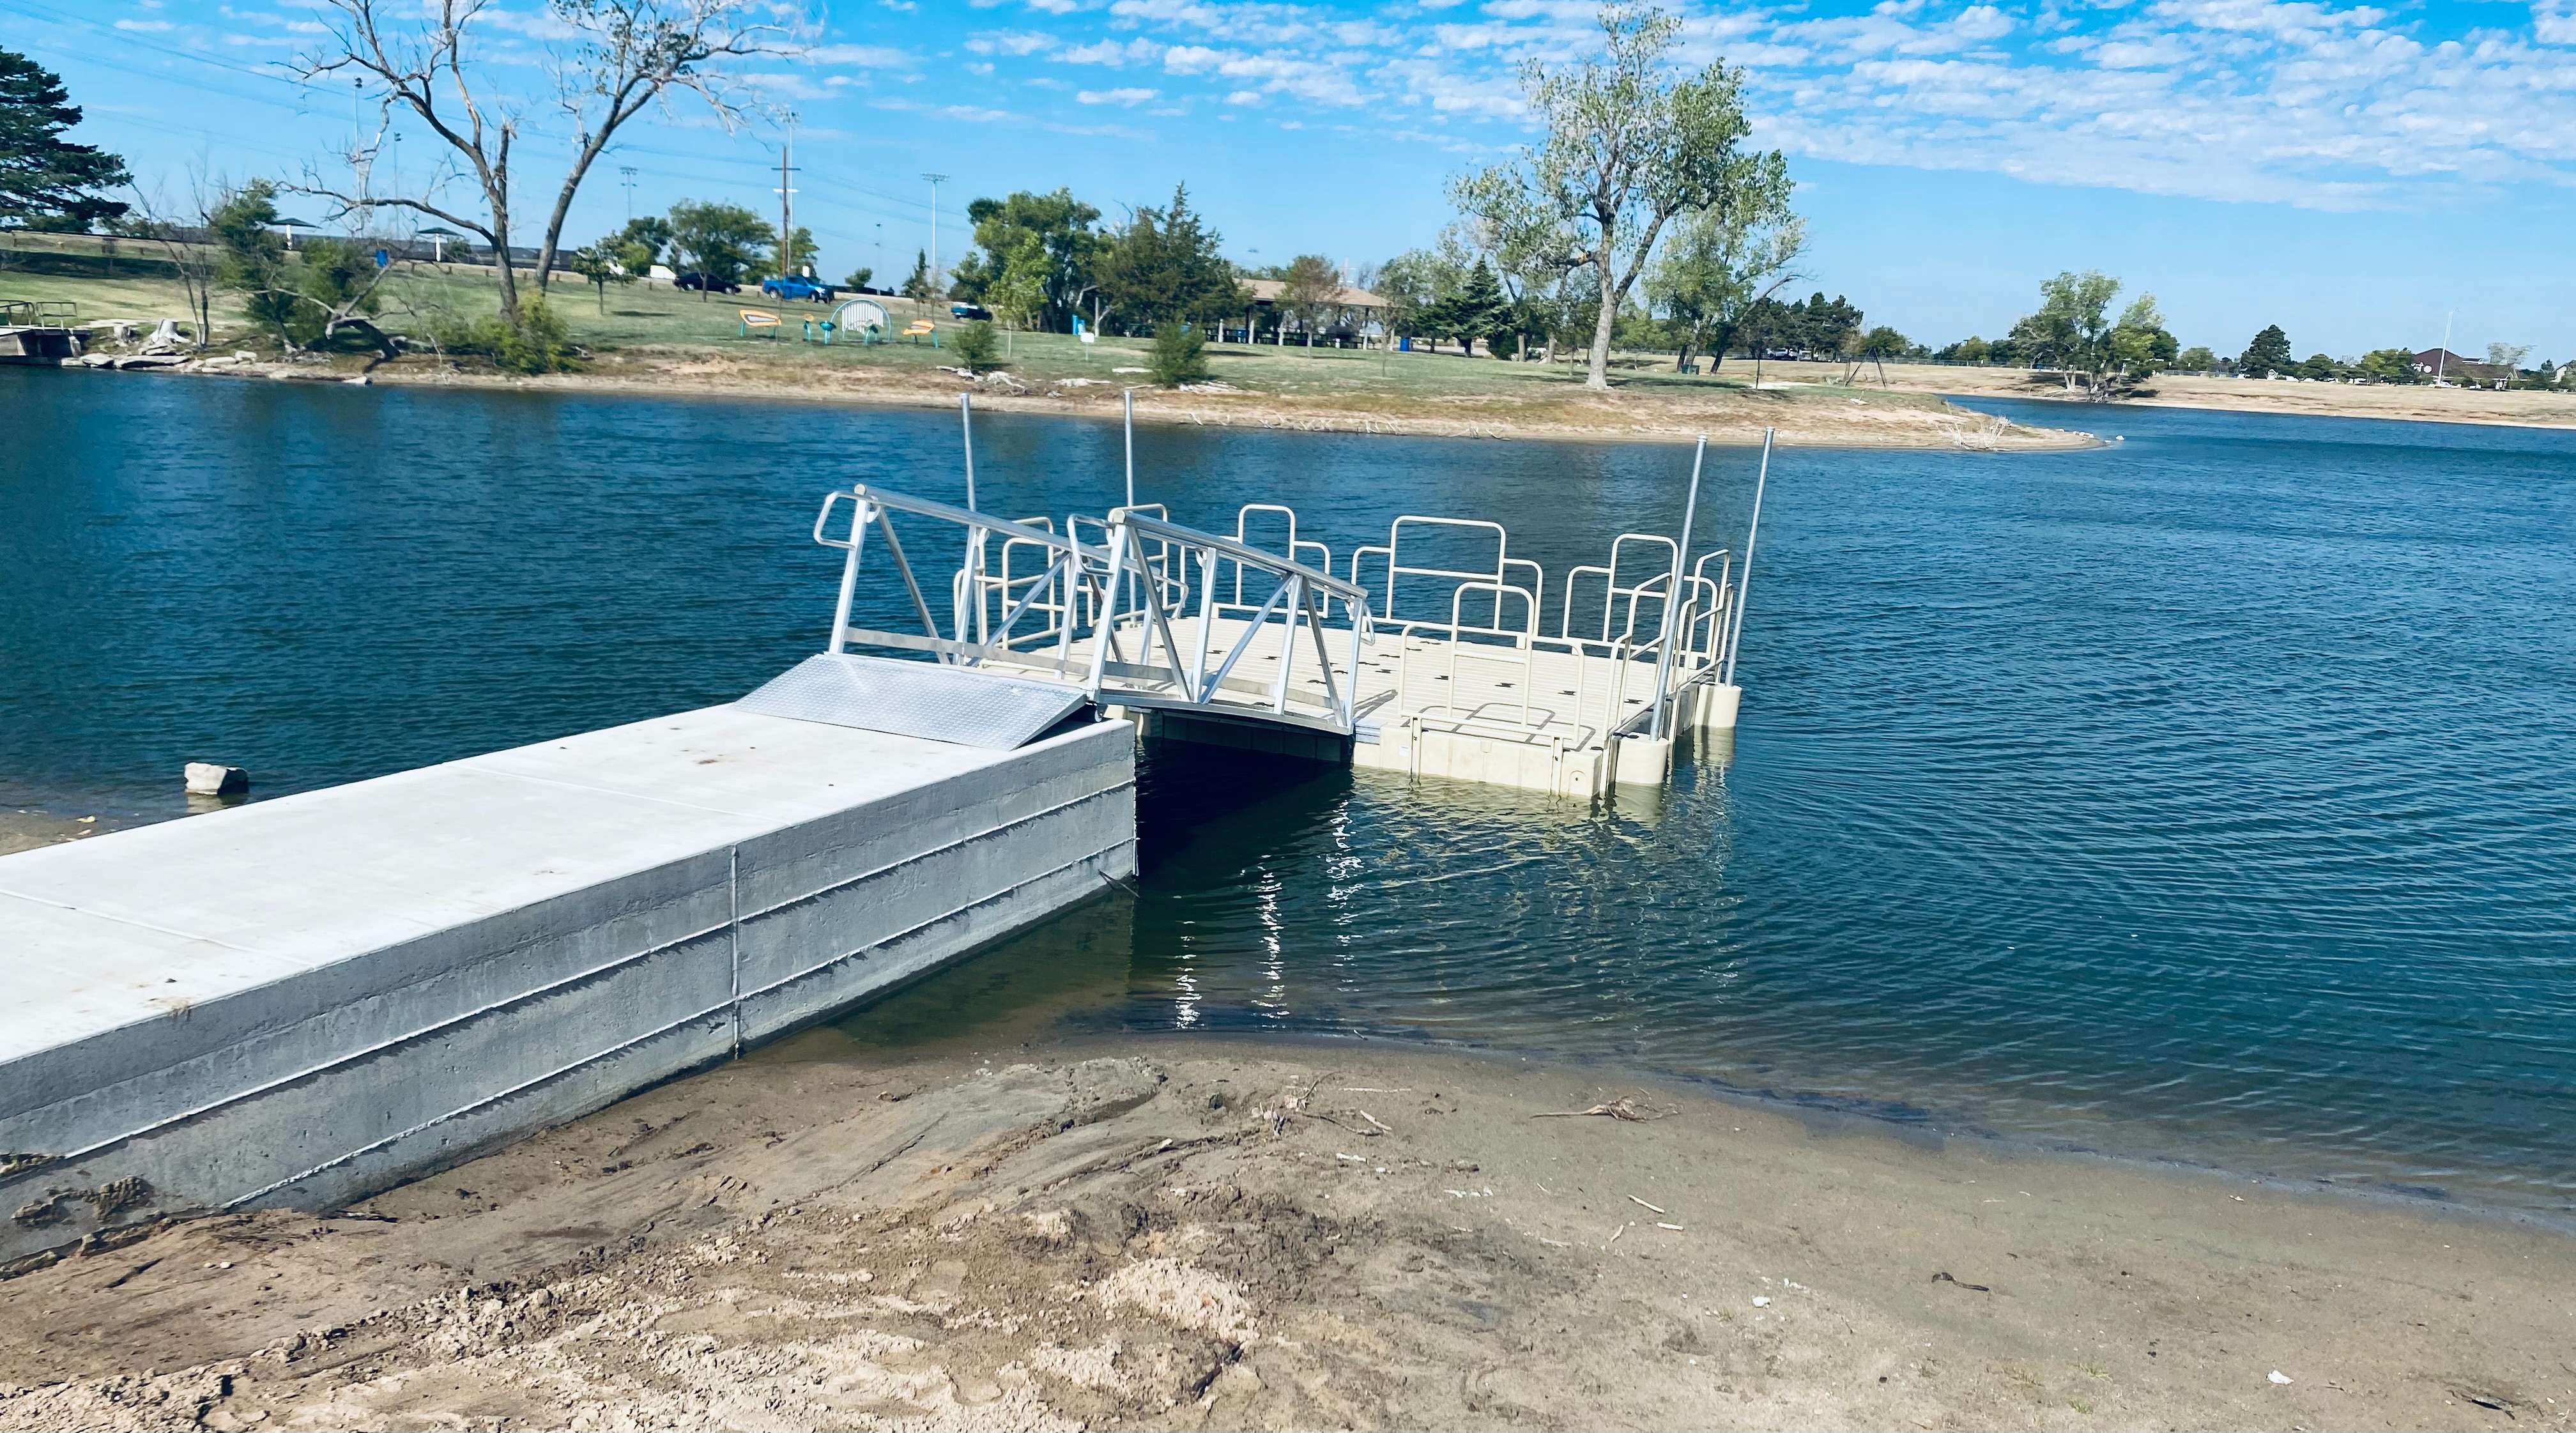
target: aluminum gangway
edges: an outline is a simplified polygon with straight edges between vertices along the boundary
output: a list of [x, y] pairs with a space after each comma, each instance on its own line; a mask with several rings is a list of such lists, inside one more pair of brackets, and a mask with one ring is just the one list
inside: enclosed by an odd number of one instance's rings
[[[860, 483], [824, 496], [813, 538], [845, 555], [826, 649], [744, 700], [757, 710], [988, 746], [1017, 746], [1087, 712], [1131, 716], [1149, 735], [1334, 759], [1410, 773], [1598, 797], [1615, 784], [1661, 784], [1679, 733], [1732, 731], [1739, 697], [1733, 673], [1748, 575], [1725, 548], [1692, 554], [1687, 534], [1620, 533], [1602, 563], [1572, 566], [1554, 583], [1497, 522], [1411, 513], [1393, 519], [1384, 540], [1355, 547], [1339, 576], [1329, 545], [1302, 535], [1295, 510], [1271, 502], [1242, 506], [1228, 535], [1176, 523], [1160, 503], [1117, 506], [1104, 515], [1002, 517]], [[861, 617], [872, 553], [893, 569], [908, 624], [884, 625], [885, 583], [872, 594], [877, 621]]]

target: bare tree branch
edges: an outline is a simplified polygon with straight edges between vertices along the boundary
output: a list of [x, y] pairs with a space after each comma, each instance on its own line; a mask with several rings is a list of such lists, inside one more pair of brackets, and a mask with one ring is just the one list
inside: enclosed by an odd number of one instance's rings
[[[330, 199], [346, 213], [387, 206], [426, 214], [480, 236], [492, 247], [504, 319], [518, 323], [520, 267], [512, 250], [513, 151], [524, 125], [511, 96], [481, 78], [472, 45], [489, 0], [427, 0], [417, 20], [406, 0], [320, 0], [331, 14], [328, 43], [298, 58], [295, 68], [303, 79], [351, 73], [373, 90], [382, 116], [406, 115], [426, 126], [473, 179], [486, 217], [477, 222], [437, 198], [437, 182], [421, 193], [351, 196], [311, 175], [299, 191]], [[801, 26], [793, 9], [766, 0], [549, 0], [549, 16], [575, 36], [553, 68], [559, 106], [574, 123], [573, 158], [554, 197], [537, 255], [535, 277], [541, 291], [550, 278], [569, 210], [586, 175], [622, 126], [677, 88], [705, 98], [729, 128], [747, 111], [728, 83], [725, 62], [792, 50]]]

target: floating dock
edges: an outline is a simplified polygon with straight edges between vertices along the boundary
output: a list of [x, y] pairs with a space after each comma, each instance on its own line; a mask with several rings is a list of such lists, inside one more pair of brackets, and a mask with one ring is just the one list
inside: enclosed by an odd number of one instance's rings
[[0, 1264], [168, 1214], [279, 1204], [325, 1208], [547, 1126], [836, 1010], [1098, 893], [1135, 870], [1133, 734], [1123, 723], [1083, 722], [1009, 750], [926, 740], [721, 706], [0, 858], [0, 1211]]
[[[1136, 870], [1135, 747], [1144, 734], [1597, 800], [1664, 781], [1683, 733], [1730, 731], [1749, 561], [1663, 534], [1623, 533], [1600, 562], [1548, 577], [1494, 522], [1410, 515], [1336, 565], [1283, 506], [1245, 506], [1227, 536], [1178, 525], [1158, 506], [1011, 521], [974, 509], [970, 441], [966, 508], [858, 485], [826, 495], [813, 533], [845, 554], [826, 648], [737, 702], [0, 859], [0, 1210], [0, 1271], [172, 1215], [268, 1205], [331, 1206], [478, 1153], [861, 1001], [1092, 896]], [[865, 625], [863, 610], [917, 618], [918, 629]]]

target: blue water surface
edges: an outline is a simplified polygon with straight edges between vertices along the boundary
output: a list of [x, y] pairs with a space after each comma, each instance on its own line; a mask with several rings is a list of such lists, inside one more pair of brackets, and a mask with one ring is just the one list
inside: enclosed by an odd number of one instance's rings
[[[1596, 810], [1509, 792], [1171, 756], [1147, 772], [1148, 867], [1135, 902], [1078, 911], [959, 973], [976, 1001], [1061, 1000], [1069, 1019], [1145, 1028], [1368, 1032], [1599, 1059], [1947, 1126], [2564, 1213], [2576, 1196], [2576, 433], [2144, 409], [1980, 404], [2025, 421], [2096, 428], [2118, 444], [2046, 455], [1791, 450], [1775, 460], [1745, 638], [1745, 723], [1731, 749], [1698, 751], [1672, 792]], [[205, 756], [250, 766], [265, 797], [734, 697], [820, 644], [837, 566], [807, 535], [822, 490], [855, 479], [958, 497], [956, 415], [728, 402], [356, 388], [0, 370], [0, 803], [127, 819], [177, 814], [178, 765]], [[1139, 431], [1143, 490], [1186, 522], [1228, 527], [1240, 502], [1286, 501], [1341, 555], [1405, 511], [1500, 517], [1553, 576], [1626, 530], [1679, 523], [1687, 449], [1369, 438], [1182, 427]], [[978, 472], [987, 506], [1015, 512], [1099, 511], [1120, 491], [1118, 430], [1072, 419], [978, 416]], [[1702, 529], [1740, 547], [1752, 455], [1713, 449]]]

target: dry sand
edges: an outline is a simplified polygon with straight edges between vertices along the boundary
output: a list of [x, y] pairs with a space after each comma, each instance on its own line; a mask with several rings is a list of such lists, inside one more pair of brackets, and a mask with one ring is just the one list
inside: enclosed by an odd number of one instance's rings
[[[2567, 1234], [2423, 1206], [1925, 1137], [1578, 1069], [1371, 1043], [1289, 1044], [1160, 1037], [896, 1057], [866, 1054], [827, 1029], [330, 1216], [282, 1211], [188, 1221], [0, 1283], [0, 1428], [1971, 1427], [2565, 1427], [2576, 1404], [2576, 1247]], [[1653, 1118], [1541, 1117], [1625, 1098]]]
[[[2100, 425], [2129, 404], [2320, 416], [2576, 429], [2576, 389], [2499, 391], [2419, 385], [2393, 386], [2231, 379], [2165, 373], [2150, 381], [2148, 395], [2105, 407], [2078, 398], [2068, 401], [2068, 424], [2089, 428]], [[1890, 390], [1902, 393], [2068, 400], [2060, 381], [2033, 383], [2024, 370], [1891, 364], [1885, 370]], [[1766, 378], [1808, 382], [1828, 377], [1828, 365], [1776, 365]], [[1861, 382], [1875, 388], [1878, 371], [1864, 368]]]

